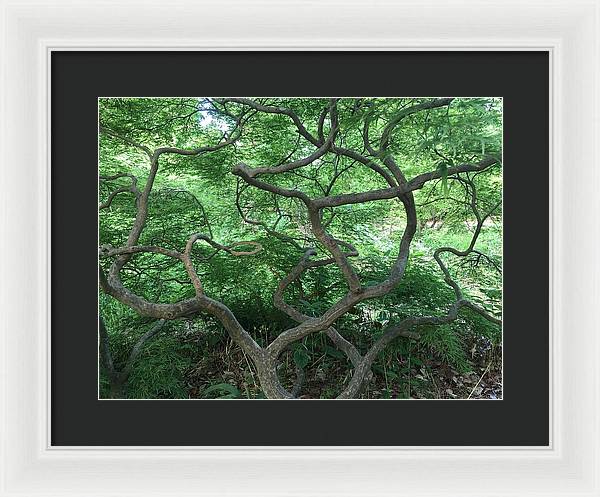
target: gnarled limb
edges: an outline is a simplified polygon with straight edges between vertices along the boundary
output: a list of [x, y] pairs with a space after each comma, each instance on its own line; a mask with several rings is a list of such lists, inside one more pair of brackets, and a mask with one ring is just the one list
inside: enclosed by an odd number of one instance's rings
[[[106, 276], [101, 270], [100, 284], [104, 291], [143, 315], [163, 319], [173, 319], [202, 312], [216, 317], [232, 338], [255, 363], [263, 392], [270, 398], [293, 398], [299, 391], [297, 384], [291, 392], [283, 388], [277, 376], [277, 365], [280, 354], [297, 341], [313, 333], [324, 332], [340, 350], [344, 351], [354, 366], [354, 372], [350, 383], [339, 396], [344, 399], [356, 395], [368, 377], [373, 360], [388, 343], [398, 336], [417, 337], [415, 329], [424, 324], [443, 324], [456, 318], [460, 309], [465, 306], [495, 323], [500, 321], [463, 297], [460, 288], [452, 278], [441, 257], [444, 252], [462, 256], [473, 252], [476, 239], [486, 218], [477, 211], [474, 184], [472, 188], [472, 206], [478, 223], [473, 240], [466, 252], [443, 246], [433, 254], [448, 282], [455, 289], [456, 301], [444, 316], [410, 317], [391, 327], [376, 341], [364, 356], [334, 328], [335, 322], [356, 304], [385, 295], [401, 282], [409, 258], [410, 246], [416, 231], [417, 217], [413, 193], [429, 182], [443, 177], [440, 169], [425, 173], [408, 180], [388, 148], [394, 128], [406, 117], [425, 110], [449, 105], [452, 99], [435, 99], [400, 109], [385, 126], [376, 151], [368, 137], [368, 121], [363, 129], [365, 150], [372, 157], [343, 146], [345, 134], [341, 132], [337, 114], [337, 99], [331, 99], [328, 106], [320, 112], [317, 124], [317, 136], [312, 135], [297, 114], [288, 108], [266, 105], [254, 100], [239, 98], [213, 99], [214, 111], [233, 118], [227, 107], [230, 102], [252, 110], [237, 117], [234, 130], [229, 136], [225, 133], [218, 144], [189, 150], [172, 147], [162, 147], [152, 150], [102, 127], [101, 131], [145, 152], [150, 159], [150, 172], [143, 190], [139, 193], [136, 216], [126, 243], [122, 248], [105, 247], [101, 251], [101, 258], [116, 257]], [[317, 252], [310, 248], [295, 268], [280, 282], [274, 297], [275, 305], [299, 324], [282, 332], [263, 349], [240, 324], [226, 305], [207, 296], [192, 262], [192, 248], [198, 240], [205, 241], [217, 251], [224, 251], [234, 256], [254, 255], [263, 247], [256, 242], [238, 242], [225, 246], [202, 234], [191, 235], [183, 252], [152, 245], [139, 246], [139, 240], [147, 219], [149, 196], [159, 168], [159, 159], [163, 153], [190, 156], [213, 152], [234, 143], [241, 135], [244, 116], [262, 113], [286, 115], [297, 128], [297, 132], [317, 149], [303, 158], [289, 162], [293, 152], [277, 165], [253, 168], [241, 163], [233, 167], [231, 172], [247, 184], [279, 196], [299, 200], [306, 206], [312, 234], [332, 256], [321, 260], [310, 260]], [[400, 200], [406, 215], [406, 222], [396, 258], [385, 281], [364, 288], [348, 258], [359, 255], [354, 247], [328, 233], [329, 224], [323, 222], [323, 214], [341, 206], [395, 198]], [[120, 278], [120, 272], [133, 255], [140, 252], [156, 253], [181, 261], [195, 290], [195, 297], [171, 304], [152, 303], [124, 288]], [[319, 159], [324, 159], [330, 153], [336, 161], [343, 156], [362, 164], [380, 176], [388, 184], [387, 188], [335, 195], [331, 195], [336, 176], [325, 189], [316, 181], [325, 196], [316, 199], [296, 188], [286, 188], [258, 178], [286, 173], [298, 174]], [[348, 292], [319, 317], [306, 316], [284, 301], [283, 294], [288, 285], [299, 278], [304, 270], [336, 263], [348, 287]], [[467, 172], [482, 172], [500, 161], [494, 157], [485, 157], [479, 162], [461, 164], [447, 169], [444, 174], [448, 177]], [[245, 222], [263, 227], [267, 233], [276, 236], [277, 230], [260, 221], [249, 220], [240, 206], [238, 187], [237, 208]], [[329, 115], [329, 135], [325, 137], [325, 124]], [[236, 248], [248, 245], [254, 246], [252, 250], [240, 250]], [[302, 174], [309, 180], [318, 177]]]
[[120, 173], [110, 176], [99, 176], [99, 181], [112, 181], [124, 177], [130, 178], [130, 184], [127, 186], [119, 188], [110, 193], [106, 201], [100, 203], [99, 209], [105, 209], [110, 207], [115, 197], [121, 193], [129, 192], [134, 194], [136, 203], [136, 205], [139, 200], [141, 193], [137, 185], [137, 177], [131, 174], [127, 173]]
[[390, 140], [391, 134], [396, 126], [407, 116], [429, 109], [446, 106], [452, 102], [453, 98], [441, 98], [414, 105], [400, 110], [388, 123], [385, 127], [381, 136], [379, 152], [381, 153], [386, 150]]
[[[438, 170], [418, 175], [409, 181], [406, 185], [395, 187], [356, 193], [344, 194], [315, 199], [311, 199], [311, 203], [317, 208], [332, 207], [336, 207], [381, 200], [392, 199], [399, 196], [422, 188], [425, 183], [441, 177], [442, 173]], [[497, 158], [493, 157], [489, 157], [475, 164], [463, 164], [449, 168], [447, 172], [448, 176], [463, 172], [476, 171], [482, 171], [499, 162]]]
[[297, 114], [290, 109], [282, 107], [265, 105], [259, 103], [253, 100], [246, 98], [219, 98], [214, 100], [217, 102], [222, 103], [233, 102], [247, 106], [257, 111], [272, 114], [278, 114], [287, 116], [292, 120], [298, 131], [298, 133], [315, 146], [319, 147], [321, 142], [310, 133], [309, 133], [301, 121]]

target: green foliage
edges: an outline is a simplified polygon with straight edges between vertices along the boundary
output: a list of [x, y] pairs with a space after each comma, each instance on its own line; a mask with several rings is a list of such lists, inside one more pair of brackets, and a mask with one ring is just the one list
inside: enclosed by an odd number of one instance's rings
[[176, 337], [170, 336], [162, 336], [149, 343], [136, 362], [128, 381], [127, 398], [187, 398], [188, 395], [183, 382], [183, 374], [191, 365], [186, 349]]
[[241, 393], [235, 386], [228, 383], [221, 383], [212, 385], [206, 389], [203, 393], [205, 398], [215, 398], [213, 395], [216, 395], [216, 399], [217, 398], [224, 399], [239, 398], [241, 395]]
[[[285, 199], [241, 183], [229, 172], [240, 161], [252, 167], [267, 166], [304, 157], [315, 149], [300, 138], [289, 117], [272, 114], [257, 114], [245, 124], [242, 139], [234, 146], [198, 156], [164, 155], [149, 199], [148, 221], [139, 243], [181, 250], [192, 233], [201, 232], [226, 245], [245, 240], [260, 242], [264, 250], [253, 256], [235, 257], [198, 241], [191, 256], [208, 296], [224, 302], [261, 346], [295, 323], [273, 306], [273, 294], [279, 282], [302, 257], [302, 247], [315, 246], [318, 259], [331, 256], [310, 232], [305, 207], [295, 199]], [[458, 98], [447, 107], [406, 116], [391, 135], [389, 148], [408, 179], [435, 170], [441, 177], [414, 192], [419, 225], [404, 278], [398, 287], [381, 299], [364, 302], [336, 321], [336, 328], [363, 353], [387, 328], [410, 316], [445, 314], [455, 297], [432, 257], [436, 247], [448, 246], [463, 250], [468, 246], [475, 224], [463, 183], [448, 172], [455, 165], [477, 161], [489, 154], [502, 154], [502, 101], [494, 98]], [[101, 98], [99, 108], [101, 125], [152, 149], [163, 146], [190, 148], [213, 144], [233, 128], [233, 119], [212, 114], [204, 98]], [[406, 397], [425, 380], [414, 378], [414, 369], [427, 366], [435, 359], [462, 373], [474, 368], [473, 346], [483, 340], [493, 349], [501, 344], [501, 329], [466, 309], [455, 323], [425, 329], [419, 344], [407, 338], [396, 339], [377, 360], [372, 370], [386, 386], [375, 396]], [[189, 398], [189, 374], [201, 361], [230, 355], [225, 332], [216, 323], [197, 317], [191, 333], [183, 321], [169, 322], [168, 329], [149, 342], [135, 363], [124, 393], [129, 398]], [[367, 287], [387, 279], [406, 224], [404, 209], [395, 199], [326, 209], [323, 220], [332, 236], [352, 243], [361, 255], [351, 261]], [[502, 214], [499, 206], [488, 220], [475, 247], [488, 258], [444, 256], [448, 268], [472, 301], [498, 315], [502, 309]], [[270, 183], [318, 197], [388, 187], [378, 174], [346, 157], [334, 157], [327, 154], [306, 168], [267, 178]], [[172, 303], [195, 294], [182, 264], [159, 254], [136, 254], [121, 273], [125, 287], [153, 302]], [[427, 100], [398, 98], [341, 99], [338, 103], [340, 129], [339, 144], [352, 149], [363, 150], [363, 124], [369, 119], [371, 140], [375, 146], [387, 122], [403, 108]], [[316, 394], [326, 397], [339, 393], [340, 385], [326, 384], [328, 376], [342, 383], [349, 377], [333, 373], [339, 368], [348, 371], [349, 360], [321, 333], [297, 343], [289, 355], [290, 383], [296, 365], [306, 369], [324, 385]], [[309, 270], [285, 292], [285, 300], [309, 316], [319, 316], [348, 291], [337, 267], [332, 265]], [[102, 293], [99, 307], [106, 323], [115, 363], [123, 364], [135, 342], [152, 324]], [[100, 138], [100, 175], [107, 176], [125, 172], [135, 175], [142, 190], [149, 174], [148, 159], [141, 150], [101, 133]], [[117, 194], [110, 207], [99, 212], [100, 243], [117, 247], [125, 242], [137, 211], [132, 193]], [[252, 369], [240, 358], [240, 379], [235, 385], [215, 376], [213, 366], [201, 370], [197, 395], [206, 398], [258, 397], [249, 375]], [[486, 214], [502, 200], [501, 166], [470, 177], [477, 186], [477, 207]], [[262, 104], [287, 106], [295, 111], [311, 133], [317, 134], [318, 116], [328, 99], [261, 98]], [[112, 191], [130, 184], [126, 177], [100, 183], [100, 200], [105, 202]], [[100, 391], [103, 398], [110, 394], [105, 372], [101, 370]], [[234, 114], [242, 107], [231, 103], [227, 109]], [[107, 271], [110, 261], [102, 259], [101, 266]], [[324, 133], [330, 130], [326, 119]]]
[[[183, 377], [185, 370], [190, 367], [189, 347], [180, 341], [176, 335], [163, 332], [149, 341], [135, 361], [130, 375], [122, 393], [126, 398], [137, 399], [160, 398], [187, 398]], [[151, 323], [140, 318], [130, 309], [102, 293], [100, 299], [101, 311], [107, 328], [113, 360], [118, 370], [122, 369], [127, 360], [136, 341], [149, 329]], [[105, 369], [100, 367], [100, 398], [110, 398], [110, 384]]]
[[441, 325], [426, 328], [421, 336], [420, 342], [420, 346], [429, 350], [435, 354], [443, 361], [462, 373], [472, 371], [472, 366], [467, 355], [464, 342], [461, 337], [460, 332], [461, 327], [453, 325]]
[[293, 356], [294, 361], [297, 366], [301, 368], [305, 368], [311, 361], [311, 357], [307, 350], [305, 346], [301, 345], [294, 350]]
[[440, 162], [437, 167], [437, 170], [440, 172], [441, 176], [441, 180], [444, 196], [446, 196], [447, 197], [449, 189], [448, 188], [448, 164], [445, 162]]

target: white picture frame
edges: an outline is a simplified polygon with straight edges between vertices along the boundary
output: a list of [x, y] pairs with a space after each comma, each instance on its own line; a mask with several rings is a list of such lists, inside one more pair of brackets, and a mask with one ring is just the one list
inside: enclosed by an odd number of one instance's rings
[[[600, 165], [599, 161], [600, 121], [600, 6], [597, 1], [565, 0], [476, 1], [464, 0], [406, 2], [334, 0], [315, 2], [180, 0], [174, 2], [116, 1], [0, 1], [1, 82], [0, 245], [2, 365], [0, 496], [151, 495], [364, 496], [368, 495], [521, 496], [600, 496], [600, 331], [597, 308], [600, 302]], [[550, 53], [551, 165], [539, 174], [550, 174], [550, 284], [551, 444], [547, 447], [303, 447], [206, 447], [51, 447], [49, 442], [50, 192], [49, 55], [58, 50], [126, 50], [541, 50]], [[535, 247], [523, 248], [523, 257], [535, 257]]]

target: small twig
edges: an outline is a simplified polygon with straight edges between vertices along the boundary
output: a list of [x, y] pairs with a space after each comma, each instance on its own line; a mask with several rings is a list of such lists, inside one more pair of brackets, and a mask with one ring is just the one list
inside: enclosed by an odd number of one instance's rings
[[441, 392], [433, 375], [426, 367], [425, 370], [426, 374], [430, 377], [436, 389], [438, 394], [438, 398], [441, 398]]
[[467, 399], [470, 399], [475, 390], [479, 385], [485, 375], [488, 371], [491, 365], [492, 361], [491, 360], [488, 364], [488, 365], [479, 379], [477, 383], [473, 388], [470, 393]]
[[242, 349], [241, 348], [243, 356], [248, 366], [253, 382], [255, 388], [257, 388], [256, 378], [255, 377], [253, 369], [248, 359], [246, 352]]

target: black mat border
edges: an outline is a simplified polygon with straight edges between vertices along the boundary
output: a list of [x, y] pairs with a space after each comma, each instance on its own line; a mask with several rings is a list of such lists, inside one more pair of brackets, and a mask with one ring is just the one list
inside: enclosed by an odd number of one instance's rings
[[[51, 435], [53, 446], [104, 445], [201, 445], [382, 445], [460, 445], [545, 446], [549, 443], [548, 307], [549, 55], [545, 52], [79, 52], [54, 51], [51, 57], [52, 210]], [[98, 401], [96, 397], [97, 195], [97, 96], [167, 96], [217, 95], [222, 96], [504, 96], [504, 113], [504, 310], [504, 401]]]

